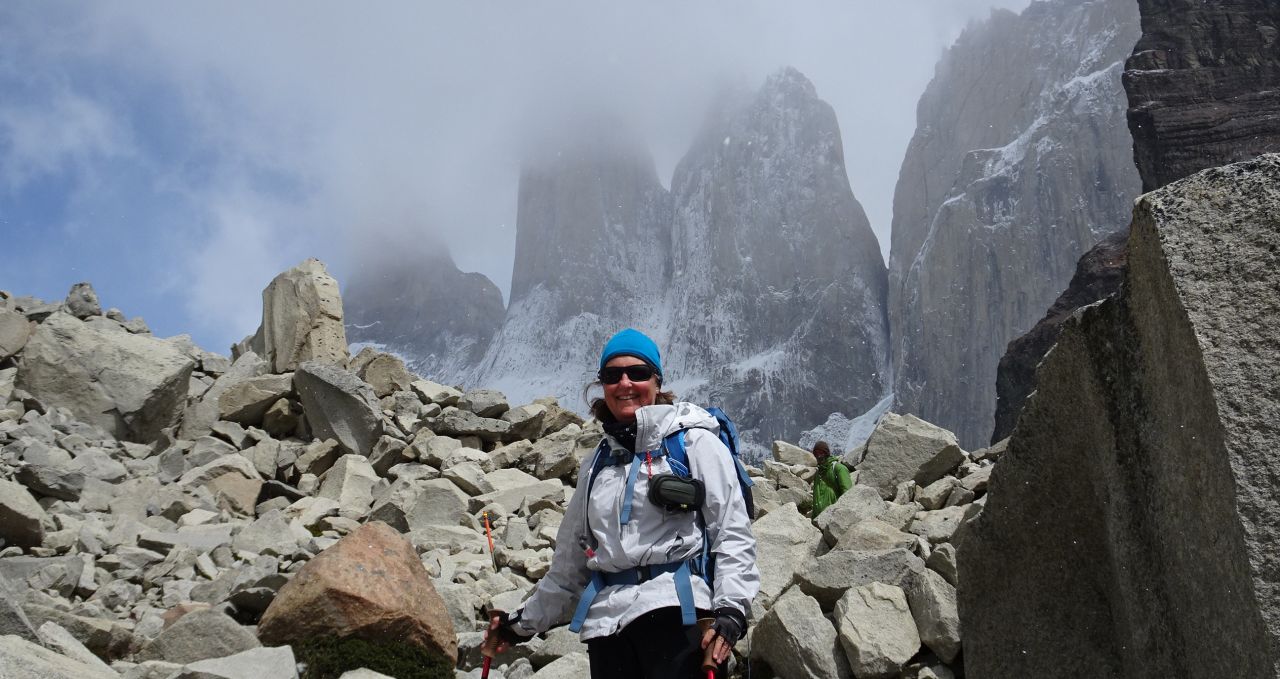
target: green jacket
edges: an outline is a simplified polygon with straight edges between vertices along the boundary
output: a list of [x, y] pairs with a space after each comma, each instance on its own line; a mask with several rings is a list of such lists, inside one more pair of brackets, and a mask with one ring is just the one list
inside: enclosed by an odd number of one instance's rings
[[827, 507], [836, 502], [839, 497], [851, 488], [852, 484], [850, 473], [847, 467], [832, 456], [828, 456], [819, 466], [813, 480], [813, 496], [812, 517], [816, 517]]

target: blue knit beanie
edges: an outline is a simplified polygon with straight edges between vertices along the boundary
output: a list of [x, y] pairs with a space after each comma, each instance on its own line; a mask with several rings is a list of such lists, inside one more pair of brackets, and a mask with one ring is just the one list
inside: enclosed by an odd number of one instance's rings
[[627, 328], [615, 334], [605, 345], [601, 355], [600, 368], [603, 369], [608, 361], [619, 356], [632, 356], [642, 359], [655, 369], [658, 375], [662, 376], [662, 369], [659, 348], [653, 340], [644, 334], [631, 328]]

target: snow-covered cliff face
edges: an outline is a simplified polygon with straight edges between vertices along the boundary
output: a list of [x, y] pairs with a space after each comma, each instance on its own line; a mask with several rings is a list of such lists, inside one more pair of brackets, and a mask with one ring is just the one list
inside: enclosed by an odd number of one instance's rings
[[700, 400], [720, 404], [760, 441], [795, 436], [837, 411], [854, 415], [868, 410], [887, 393], [887, 273], [864, 211], [850, 189], [845, 170], [839, 128], [832, 108], [818, 98], [812, 83], [792, 68], [771, 76], [755, 96], [727, 96], [674, 173], [672, 188], [674, 205], [669, 372]]
[[462, 273], [444, 248], [436, 248], [420, 254], [396, 253], [357, 268], [343, 290], [347, 339], [353, 343], [366, 342], [378, 344], [403, 356], [415, 372], [449, 384], [461, 380], [485, 354], [504, 317], [504, 308], [500, 289], [481, 273]]
[[1033, 3], [1020, 15], [998, 10], [986, 23], [969, 28], [945, 55], [918, 106], [918, 129], [908, 149], [896, 188], [889, 293], [897, 408], [955, 431], [963, 446], [984, 446], [994, 425], [996, 367], [1009, 341], [1028, 331], [1067, 284], [1079, 257], [1106, 234], [1125, 226], [1140, 186], [1125, 117], [1126, 100], [1119, 81], [1125, 60], [1139, 36], [1137, 6], [1130, 0], [1054, 1]]
[[612, 333], [628, 326], [661, 335], [670, 262], [670, 196], [659, 182], [652, 159], [639, 144], [621, 140], [622, 130], [603, 126], [568, 143], [544, 148], [526, 162], [519, 187], [516, 251], [510, 303], [504, 322], [487, 353], [464, 380], [467, 385], [498, 389], [522, 403], [551, 393], [569, 407], [583, 409], [582, 389], [595, 378], [597, 352]]

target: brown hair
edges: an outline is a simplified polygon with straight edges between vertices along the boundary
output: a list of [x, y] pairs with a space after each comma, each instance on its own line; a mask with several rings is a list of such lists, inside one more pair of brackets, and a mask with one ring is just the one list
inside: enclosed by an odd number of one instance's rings
[[821, 440], [814, 444], [813, 451], [812, 451], [815, 456], [830, 455], [830, 448], [826, 441]]
[[[588, 393], [592, 387], [599, 385], [603, 388], [603, 384], [597, 379], [584, 387], [583, 394], [584, 400], [588, 401], [590, 411], [594, 418], [601, 422], [613, 422], [615, 418], [609, 409], [603, 397], [597, 397], [593, 399], [588, 398]], [[661, 391], [661, 382], [658, 383], [660, 391], [656, 394], [654, 404], [659, 405], [673, 405], [676, 401], [676, 397], [673, 391]]]

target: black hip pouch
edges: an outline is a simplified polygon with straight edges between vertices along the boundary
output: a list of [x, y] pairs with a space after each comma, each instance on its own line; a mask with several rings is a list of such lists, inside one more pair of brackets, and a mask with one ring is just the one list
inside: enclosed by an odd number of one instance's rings
[[702, 482], [696, 479], [682, 477], [672, 474], [662, 474], [654, 477], [650, 482], [648, 493], [648, 498], [650, 502], [669, 511], [681, 511], [686, 512], [700, 509], [705, 499], [705, 488]]

